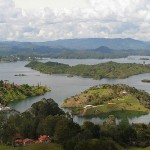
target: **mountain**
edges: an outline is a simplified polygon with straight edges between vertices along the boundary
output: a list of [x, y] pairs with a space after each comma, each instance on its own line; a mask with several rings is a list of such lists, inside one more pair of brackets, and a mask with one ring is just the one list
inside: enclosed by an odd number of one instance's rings
[[105, 46], [101, 46], [97, 48], [92, 51], [104, 53], [113, 53], [115, 51]]
[[61, 47], [65, 47], [71, 49], [85, 50], [90, 49], [95, 49], [102, 46], [105, 46], [111, 49], [118, 50], [123, 49], [127, 50], [128, 49], [134, 49], [132, 50], [139, 49], [137, 50], [142, 49], [146, 50], [144, 49], [150, 49], [150, 42], [146, 42], [133, 39], [129, 38], [124, 38], [126, 39], [120, 38], [89, 38], [85, 39], [66, 39], [62, 40], [50, 41], [42, 43], [41, 44], [57, 47], [57, 46]]
[[14, 47], [25, 48], [33, 48], [37, 47], [42, 46], [46, 48], [50, 47], [53, 48], [63, 49], [78, 50], [87, 50], [96, 49], [100, 47], [107, 47], [111, 49], [118, 50], [122, 50], [122, 49], [126, 50], [130, 49], [134, 50], [138, 49], [143, 49], [145, 50], [150, 49], [150, 42], [141, 41], [129, 38], [124, 38], [126, 39], [120, 38], [85, 38], [81, 39], [65, 39], [53, 41], [39, 42], [24, 42], [8, 41], [0, 42], [0, 51], [3, 47], [4, 48], [10, 49]]
[[46, 57], [59, 58], [105, 58], [112, 57], [112, 55], [114, 55], [113, 57], [121, 57], [131, 55], [150, 55], [150, 42], [141, 41], [129, 38], [124, 38], [126, 39], [120, 38], [84, 38], [82, 39], [65, 39], [52, 41], [40, 42], [27, 42], [7, 41], [1, 41], [0, 44], [0, 55], [12, 55], [10, 54], [17, 55], [33, 55]]

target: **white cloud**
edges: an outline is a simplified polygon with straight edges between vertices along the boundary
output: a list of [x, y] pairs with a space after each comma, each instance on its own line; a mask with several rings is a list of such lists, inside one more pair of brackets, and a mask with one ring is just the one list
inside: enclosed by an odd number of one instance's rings
[[[37, 8], [31, 9], [18, 8], [13, 0], [0, 0], [0, 40], [8, 40], [31, 41], [44, 41], [57, 39], [62, 38], [71, 38], [104, 37], [129, 37], [144, 40], [150, 40], [150, 35], [149, 37], [150, 29], [149, 27], [150, 23], [150, 0], [89, 0], [80, 0], [80, 2], [86, 3], [86, 7], [82, 8], [72, 8], [73, 4], [73, 0], [71, 0], [71, 9], [67, 8], [60, 8], [60, 6], [57, 8], [48, 7], [35, 9]], [[23, 3], [27, 3], [27, 0], [17, 0]], [[74, 6], [78, 6], [77, 1], [76, 1]], [[70, 5], [64, 4], [68, 7]], [[66, 2], [69, 0], [63, 0]]]
[[83, 8], [87, 7], [88, 3], [87, 4], [87, 0], [15, 0], [16, 5], [17, 7], [21, 7], [25, 9], [31, 9], [36, 8], [40, 9], [38, 8], [48, 7], [53, 9], [54, 8], [60, 8], [58, 9], [65, 8], [69, 9], [72, 8], [70, 9], [75, 8]]

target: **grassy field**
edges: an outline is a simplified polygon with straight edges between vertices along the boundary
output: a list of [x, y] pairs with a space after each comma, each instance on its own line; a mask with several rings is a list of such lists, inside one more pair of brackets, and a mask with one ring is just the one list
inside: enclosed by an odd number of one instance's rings
[[127, 149], [125, 150], [150, 150], [150, 146], [145, 148], [140, 148], [136, 147]]
[[140, 104], [136, 98], [134, 96], [130, 95], [127, 95], [119, 99], [113, 99], [108, 102], [103, 104], [103, 105], [92, 107], [94, 108], [87, 109], [86, 114], [87, 115], [94, 114], [94, 113], [98, 114], [111, 112], [118, 111], [139, 111], [147, 113], [149, 112], [149, 109], [145, 108], [142, 104]]
[[46, 144], [42, 143], [40, 144], [34, 144], [29, 146], [16, 148], [10, 147], [11, 146], [0, 145], [0, 150], [63, 150], [60, 145], [52, 143], [50, 144]]

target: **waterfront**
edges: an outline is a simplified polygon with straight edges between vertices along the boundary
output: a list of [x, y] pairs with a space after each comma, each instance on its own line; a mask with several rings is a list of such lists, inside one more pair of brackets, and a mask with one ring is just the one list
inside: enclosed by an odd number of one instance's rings
[[[72, 77], [68, 77], [64, 75], [49, 75], [40, 73], [29, 68], [23, 67], [29, 62], [23, 62], [19, 61], [21, 62], [1, 63], [0, 66], [0, 79], [3, 80], [9, 80], [10, 82], [14, 82], [18, 84], [21, 84], [26, 83], [30, 85], [36, 85], [39, 83], [43, 85], [46, 85], [49, 89], [50, 87], [52, 91], [45, 94], [46, 95], [35, 97], [29, 98], [25, 100], [9, 104], [10, 107], [19, 111], [22, 112], [29, 108], [32, 104], [40, 100], [45, 97], [46, 98], [53, 98], [60, 106], [66, 98], [80, 93], [81, 92], [95, 85], [102, 84], [114, 84], [121, 83], [126, 84], [130, 86], [135, 87], [138, 89], [145, 90], [145, 91], [150, 93], [150, 84], [141, 82], [141, 80], [145, 79], [149, 79], [150, 75], [149, 73], [137, 75], [124, 79], [109, 79], [95, 80], [87, 78], [76, 77], [76, 76]], [[82, 63], [89, 64], [95, 64], [103, 62], [110, 61], [110, 59], [80, 59], [49, 59], [49, 60], [74, 65]], [[133, 59], [124, 58], [112, 60], [114, 61], [124, 63], [131, 62], [140, 63], [144, 62], [137, 57], [134, 58], [130, 57]], [[150, 121], [150, 115], [145, 115], [147, 116], [143, 116], [136, 118], [136, 117], [129, 120], [131, 122], [142, 122], [149, 123]], [[96, 123], [100, 123], [104, 120], [103, 119], [97, 117], [90, 119], [90, 120]], [[83, 118], [75, 117], [74, 120], [79, 123], [82, 123], [85, 119]], [[24, 74], [27, 76], [15, 76], [15, 74]], [[148, 61], [147, 59], [146, 63], [150, 63], [149, 59]]]

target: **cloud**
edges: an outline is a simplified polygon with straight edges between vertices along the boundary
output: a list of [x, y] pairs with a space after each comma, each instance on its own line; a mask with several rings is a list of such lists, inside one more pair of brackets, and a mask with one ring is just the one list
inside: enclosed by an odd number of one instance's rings
[[0, 40], [8, 40], [31, 41], [44, 41], [57, 39], [64, 38], [77, 38], [100, 37], [121, 37], [125, 38], [127, 37], [144, 40], [150, 40], [150, 35], [149, 37], [150, 29], [149, 27], [150, 23], [150, 1], [148, 0], [94, 0], [87, 0], [88, 7], [84, 8], [60, 9], [55, 8], [53, 9], [48, 7], [37, 9], [30, 9], [16, 8], [14, 0], [0, 0]]

